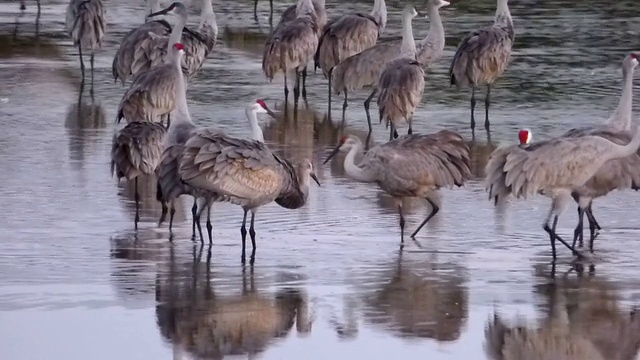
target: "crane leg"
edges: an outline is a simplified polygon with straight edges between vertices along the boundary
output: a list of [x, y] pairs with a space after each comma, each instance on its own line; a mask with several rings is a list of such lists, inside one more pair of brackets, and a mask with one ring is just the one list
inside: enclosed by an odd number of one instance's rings
[[241, 262], [244, 264], [246, 261], [246, 234], [247, 236], [246, 224], [248, 209], [245, 209], [242, 223], [240, 231], [241, 231], [242, 241], [242, 245]]
[[433, 216], [438, 213], [439, 209], [439, 208], [431, 199], [427, 198], [426, 197], [427, 202], [431, 205], [432, 209], [431, 213], [425, 219], [414, 232], [411, 236], [411, 238], [415, 238], [416, 234], [420, 231]]
[[252, 251], [250, 260], [250, 264], [253, 264], [255, 260], [256, 247], [256, 243], [255, 236], [256, 235], [254, 227], [255, 212], [252, 210], [250, 223], [250, 227], [249, 232], [252, 244]]
[[401, 200], [398, 206], [399, 216], [400, 216], [399, 223], [401, 231], [401, 243], [404, 243], [404, 236], [405, 220], [403, 214], [402, 203]]
[[583, 245], [583, 219], [585, 211], [585, 210], [578, 206], [578, 223], [574, 231], [574, 236], [572, 246], [574, 249], [579, 239], [579, 246], [582, 247]]
[[160, 218], [158, 222], [158, 225], [160, 225], [165, 221], [168, 210], [167, 203], [164, 201], [160, 201], [162, 209]]
[[370, 114], [369, 110], [372, 99], [376, 94], [377, 93], [377, 89], [376, 87], [365, 101], [364, 104], [369, 129], [369, 133], [373, 132], [372, 131], [372, 127]]
[[204, 238], [201, 226], [201, 222], [200, 222], [203, 209], [201, 208], [197, 210], [196, 215], [195, 222], [196, 220], [196, 225], [200, 239], [200, 243], [204, 243]]
[[474, 132], [475, 126], [474, 111], [476, 103], [475, 94], [475, 86], [472, 86], [472, 91], [471, 98], [470, 103], [471, 101], [471, 122], [470, 124], [471, 128], [473, 134]]
[[91, 74], [91, 82], [90, 93], [93, 94], [94, 78], [94, 52], [92, 51], [90, 56]]
[[20, 3], [20, 9], [21, 11], [25, 11], [26, 9], [26, 5], [24, 0], [21, 0]]
[[344, 94], [344, 98], [342, 110], [342, 120], [344, 123], [346, 111], [348, 104], [348, 94], [345, 88]]
[[197, 210], [197, 197], [194, 196], [194, 202], [191, 210], [192, 214], [192, 241], [195, 241], [196, 235], [196, 230]]
[[307, 97], [306, 85], [307, 71], [307, 66], [305, 66], [302, 71], [302, 96], [305, 100]]
[[598, 229], [600, 229], [599, 225], [595, 219], [592, 212], [591, 207], [591, 203], [590, 203], [586, 210], [587, 217], [589, 221], [590, 231], [589, 250], [592, 254], [593, 252], [593, 247], [594, 241], [597, 236]]
[[80, 43], [78, 47], [79, 51], [79, 56], [81, 68], [82, 77], [82, 81], [84, 84], [85, 72], [85, 67], [83, 62], [82, 49]]
[[37, 10], [35, 27], [36, 33], [36, 37], [39, 37], [39, 27], [41, 12], [41, 4], [40, 0], [37, 0]]
[[489, 131], [490, 127], [489, 115], [490, 99], [491, 85], [487, 83], [487, 91], [485, 99], [485, 123], [484, 125], [486, 130]]
[[211, 213], [211, 204], [208, 204], [207, 207], [207, 219], [206, 226], [208, 234], [209, 242], [209, 244], [212, 244], [212, 226], [210, 217]]
[[297, 68], [295, 71], [295, 76], [294, 95], [294, 103], [297, 103], [300, 95], [300, 83], [301, 73], [300, 73]]
[[[573, 254], [579, 258], [583, 256], [572, 247], [555, 232], [555, 229], [557, 225], [558, 219], [558, 215], [555, 215], [552, 228], [549, 227], [548, 221], [546, 221], [542, 228], [550, 235], [550, 239], [552, 250], [552, 255], [555, 262], [556, 257], [555, 240], [558, 240], [570, 250], [571, 250]], [[551, 213], [550, 211], [549, 218], [550, 218]]]
[[413, 133], [412, 128], [412, 118], [410, 117], [405, 121], [407, 121], [409, 125], [408, 134], [411, 135]]
[[332, 96], [332, 74], [333, 68], [331, 68], [328, 72], [328, 118], [331, 119]]
[[287, 73], [288, 72], [284, 71], [284, 89], [285, 99], [285, 103], [287, 102], [288, 98], [289, 91], [287, 83]]
[[258, 21], [257, 10], [258, 0], [254, 0], [254, 19], [257, 24]]
[[270, 27], [272, 30], [273, 26], [273, 0], [269, 0], [270, 4], [270, 8], [269, 21]]
[[172, 201], [171, 206], [169, 212], [170, 210], [170, 219], [169, 228], [170, 234], [172, 231], [172, 227], [175, 214], [176, 211], [173, 203]]
[[171, 118], [170, 115], [172, 114], [168, 113], [167, 116], [167, 123], [166, 128], [169, 129], [170, 125]]
[[138, 191], [138, 179], [137, 176], [134, 180], [134, 186], [135, 190], [134, 190], [135, 210], [134, 226], [137, 230], [137, 226], [140, 219], [139, 214], [139, 203], [140, 197]]

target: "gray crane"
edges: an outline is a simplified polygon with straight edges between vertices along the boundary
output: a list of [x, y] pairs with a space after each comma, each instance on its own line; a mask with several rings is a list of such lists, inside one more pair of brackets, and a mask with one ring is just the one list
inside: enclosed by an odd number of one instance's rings
[[397, 137], [396, 125], [403, 120], [409, 123], [408, 134], [412, 134], [412, 117], [423, 96], [425, 83], [424, 76], [424, 71], [421, 65], [416, 59], [416, 48], [412, 30], [411, 19], [417, 15], [417, 11], [412, 6], [408, 5], [403, 9], [403, 19], [408, 20], [403, 22], [403, 41], [398, 58], [385, 64], [378, 80], [378, 102], [380, 122], [384, 119], [386, 123], [390, 128], [390, 140]]
[[[176, 109], [174, 119], [168, 131], [167, 140], [167, 145], [163, 153], [161, 162], [156, 172], [158, 179], [158, 191], [157, 198], [162, 204], [162, 214], [159, 223], [163, 222], [167, 212], [167, 203], [169, 203], [170, 215], [169, 229], [172, 229], [173, 218], [175, 213], [174, 202], [181, 195], [185, 194], [194, 196], [194, 203], [192, 209], [193, 220], [192, 227], [192, 239], [195, 239], [195, 229], [197, 225], [201, 241], [203, 241], [200, 219], [203, 209], [207, 208], [207, 227], [209, 242], [212, 243], [212, 226], [210, 220], [211, 203], [218, 198], [216, 194], [191, 187], [181, 179], [179, 172], [179, 166], [186, 143], [190, 137], [197, 133], [219, 134], [224, 135], [219, 129], [213, 128], [197, 129], [191, 119], [186, 101], [186, 96], [182, 96], [178, 101], [178, 105]], [[250, 125], [252, 133], [251, 138], [257, 141], [264, 142], [264, 137], [257, 118], [257, 113], [266, 113], [275, 118], [275, 114], [271, 111], [263, 100], [259, 99], [248, 107], [245, 112]], [[198, 212], [198, 198], [203, 199], [206, 206], [202, 206]]]
[[[574, 197], [579, 205], [578, 209], [579, 219], [578, 224], [574, 232], [574, 246], [579, 237], [581, 246], [583, 246], [583, 215], [586, 214], [589, 222], [590, 234], [590, 251], [593, 251], [593, 244], [597, 231], [601, 229], [592, 212], [592, 202], [594, 198], [604, 196], [616, 189], [636, 188], [636, 184], [640, 184], [636, 171], [638, 158], [635, 154], [623, 159], [613, 160], [605, 164], [595, 176], [579, 189], [574, 192]], [[619, 103], [617, 108], [605, 124], [573, 129], [562, 136], [573, 137], [587, 135], [603, 136], [608, 139], [622, 144], [628, 142], [631, 135], [629, 132], [631, 128], [633, 91], [633, 73], [639, 62], [636, 54], [631, 53], [622, 60], [623, 84]]]
[[282, 71], [284, 75], [284, 85], [285, 101], [288, 97], [287, 73], [293, 70], [295, 71], [295, 77], [294, 98], [297, 102], [300, 94], [300, 82], [301, 72], [313, 57], [318, 45], [318, 23], [313, 4], [311, 0], [299, 0], [297, 4], [296, 13], [296, 18], [283, 24], [283, 26], [276, 28], [266, 41], [263, 53], [262, 65], [262, 69], [266, 77], [271, 81], [278, 72]]
[[[217, 40], [218, 30], [215, 13], [213, 11], [211, 0], [202, 0], [201, 17], [197, 32], [185, 27], [187, 19], [179, 19], [177, 24], [173, 28], [165, 19], [149, 21], [128, 33], [123, 38], [112, 62], [112, 74], [115, 81], [120, 80], [124, 86], [128, 79], [157, 66], [164, 64], [168, 55], [168, 38], [177, 32], [183, 33], [181, 42], [185, 47], [185, 55], [182, 66], [184, 74], [192, 78], [202, 67], [204, 62], [215, 46]], [[147, 19], [164, 14], [159, 8], [159, 0], [148, 0], [147, 5]], [[177, 1], [164, 10], [168, 13], [174, 6], [185, 6]]]
[[343, 60], [362, 51], [375, 45], [385, 28], [387, 20], [387, 10], [385, 0], [375, 0], [373, 9], [370, 15], [360, 13], [348, 14], [329, 20], [321, 31], [318, 46], [314, 57], [315, 69], [320, 68], [329, 82], [328, 86], [329, 112], [330, 112], [332, 81], [331, 73], [333, 68]]
[[[134, 121], [115, 133], [113, 138], [111, 156], [111, 167], [112, 175], [115, 174], [119, 180], [124, 177], [127, 180], [135, 179], [135, 191], [136, 213], [134, 223], [136, 227], [139, 220], [139, 209], [138, 176], [144, 174], [153, 174], [160, 163], [163, 151], [165, 147], [165, 139], [167, 132], [166, 128], [160, 124], [155, 122], [141, 121]], [[172, 46], [173, 60], [178, 68], [184, 52], [184, 47], [181, 43], [177, 43]]]
[[[559, 217], [565, 212], [572, 199], [572, 192], [582, 186], [594, 176], [607, 161], [623, 158], [636, 153], [640, 144], [640, 127], [637, 127], [629, 144], [621, 145], [599, 136], [562, 137], [525, 145], [513, 145], [496, 149], [491, 155], [485, 168], [486, 177], [485, 182], [490, 198], [498, 202], [510, 194], [517, 198], [527, 198], [539, 193], [552, 198], [552, 203], [542, 228], [549, 234], [553, 258], [556, 259], [555, 239], [559, 241], [576, 255], [581, 256], [576, 250], [557, 235], [556, 228]], [[530, 135], [525, 135], [526, 140], [530, 140]]]
[[[344, 98], [342, 118], [344, 119], [347, 106], [347, 94], [358, 89], [371, 87], [374, 89], [364, 103], [370, 133], [372, 128], [369, 110], [370, 102], [377, 93], [377, 83], [385, 64], [396, 59], [401, 50], [403, 39], [391, 41], [379, 42], [373, 46], [340, 62], [332, 71], [332, 81], [333, 91], [338, 94], [344, 92]], [[441, 57], [444, 51], [445, 37], [443, 25], [439, 13], [439, 8], [450, 4], [443, 0], [428, 0], [427, 16], [430, 20], [430, 28], [427, 36], [416, 44], [417, 53], [416, 57], [418, 62], [425, 68], [431, 65]], [[403, 22], [411, 19], [403, 19]]]
[[472, 133], [475, 137], [475, 126], [474, 111], [476, 102], [475, 91], [477, 86], [486, 85], [487, 89], [485, 100], [485, 128], [488, 135], [490, 126], [489, 118], [490, 94], [491, 86], [504, 72], [508, 65], [515, 36], [512, 18], [508, 6], [508, 0], [497, 0], [497, 8], [493, 26], [482, 28], [472, 32], [463, 38], [458, 46], [449, 70], [450, 84], [455, 85], [458, 90], [465, 85], [471, 87], [471, 125]]
[[83, 48], [90, 51], [91, 79], [91, 93], [93, 93], [94, 67], [94, 54], [96, 50], [102, 46], [102, 42], [105, 34], [106, 18], [106, 10], [101, 0], [71, 0], [66, 11], [66, 30], [71, 37], [74, 45], [78, 47], [83, 83], [85, 76], [85, 66], [83, 61], [82, 50]]
[[[183, 75], [181, 66], [183, 54], [178, 60], [176, 52], [170, 52], [170, 56], [163, 65], [157, 66], [139, 74], [135, 77], [130, 87], [123, 96], [119, 105], [116, 118], [117, 124], [124, 118], [129, 123], [136, 121], [155, 121], [162, 116], [167, 116], [167, 128], [169, 124], [170, 112], [175, 109], [175, 102], [179, 94], [177, 83]], [[168, 41], [172, 47], [181, 41], [182, 29], [187, 16], [186, 8], [183, 4], [175, 2], [168, 9], [149, 15], [154, 16], [166, 14], [177, 14], [180, 20], [179, 24], [175, 26]], [[184, 45], [180, 45], [184, 50]]]
[[462, 186], [471, 177], [470, 162], [470, 149], [462, 137], [457, 133], [446, 130], [431, 134], [418, 134], [408, 135], [371, 148], [359, 163], [355, 164], [355, 156], [363, 149], [363, 144], [357, 137], [348, 135], [342, 137], [336, 147], [323, 163], [326, 163], [340, 151], [348, 151], [344, 161], [345, 172], [349, 177], [362, 182], [375, 182], [383, 190], [394, 198], [397, 204], [400, 217], [401, 241], [404, 242], [404, 232], [405, 220], [403, 215], [402, 200], [407, 197], [418, 197], [426, 199], [432, 208], [431, 212], [412, 234], [412, 239], [439, 210], [434, 198], [434, 191], [442, 187]]
[[[313, 5], [316, 17], [316, 22], [319, 37], [321, 31], [327, 23], [327, 15], [325, 7], [325, 0], [312, 0]], [[287, 26], [285, 25], [296, 18], [296, 5], [290, 5], [282, 14], [280, 20], [275, 29], [269, 33], [266, 42], [270, 42], [272, 35], [278, 33], [282, 27]], [[301, 93], [304, 98], [306, 98], [306, 88], [307, 66], [302, 69], [301, 76], [301, 86], [302, 88]]]
[[247, 214], [251, 210], [251, 216], [249, 232], [252, 244], [252, 251], [250, 262], [254, 262], [256, 249], [254, 223], [255, 214], [258, 208], [274, 201], [279, 205], [288, 209], [297, 209], [305, 205], [309, 191], [310, 178], [320, 185], [310, 161], [305, 159], [299, 164], [297, 169], [287, 160], [275, 154], [261, 141], [236, 138], [204, 132], [193, 135], [186, 143], [179, 169], [180, 176], [186, 183], [194, 188], [211, 192], [219, 196], [215, 201], [229, 202], [243, 207], [244, 215], [241, 228], [242, 242], [242, 263], [246, 261], [245, 253], [247, 232], [246, 228]]

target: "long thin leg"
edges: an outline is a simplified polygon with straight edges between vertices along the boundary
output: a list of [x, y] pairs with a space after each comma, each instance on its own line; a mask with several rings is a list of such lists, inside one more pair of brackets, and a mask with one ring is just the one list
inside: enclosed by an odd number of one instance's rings
[[471, 129], [473, 134], [474, 132], [475, 126], [474, 111], [476, 103], [475, 94], [475, 86], [472, 86], [471, 103]]
[[196, 213], [195, 222], [196, 220], [196, 225], [200, 239], [200, 243], [204, 243], [204, 238], [201, 226], [201, 222], [200, 222], [203, 209], [201, 207]]
[[489, 131], [490, 127], [489, 114], [490, 101], [490, 97], [491, 85], [487, 83], [487, 91], [485, 99], [485, 125], [484, 125], [486, 130]]
[[166, 128], [168, 129], [170, 126], [171, 117], [169, 116], [172, 114], [168, 113], [167, 116], [167, 123]]
[[207, 205], [207, 219], [206, 226], [208, 234], [209, 242], [209, 244], [212, 244], [212, 226], [210, 217], [211, 215], [211, 208], [212, 204], [210, 201]]
[[594, 216], [593, 217], [592, 205], [592, 201], [591, 201], [588, 206], [588, 213], [592, 215], [591, 216], [593, 221], [594, 228], [597, 230], [601, 230], [602, 229], [598, 222], [596, 220]]
[[94, 54], [92, 50], [90, 57], [91, 73], [91, 82], [90, 93], [93, 94], [94, 78]]
[[552, 257], [555, 262], [557, 256], [556, 252], [555, 239], [555, 233], [554, 229], [556, 228], [558, 218], [557, 214], [554, 218], [552, 228], [550, 233], [549, 234], [550, 238], [550, 242], [552, 250]]
[[39, 37], [39, 29], [41, 13], [41, 4], [40, 0], [37, 0], [37, 11], [35, 28], [36, 30], [36, 37]]
[[135, 207], [135, 211], [134, 226], [137, 230], [137, 226], [140, 219], [139, 212], [139, 201], [140, 199], [138, 191], [138, 180], [137, 176], [134, 180], [134, 185], [135, 189], [134, 193]]
[[241, 262], [244, 264], [246, 261], [246, 236], [247, 232], [246, 228], [246, 224], [248, 209], [244, 209], [244, 213], [242, 225], [241, 226], [242, 246]]
[[251, 216], [249, 233], [251, 238], [252, 246], [252, 252], [250, 260], [250, 264], [253, 264], [255, 260], [256, 247], [256, 243], [255, 236], [256, 235], [254, 227], [255, 212], [252, 211]]
[[391, 123], [390, 126], [390, 134], [389, 141], [393, 140], [394, 138], [395, 129], [394, 128], [393, 123]]
[[284, 71], [284, 86], [285, 102], [289, 101], [288, 100], [288, 96], [289, 92], [287, 81], [287, 73], [288, 72]]
[[427, 217], [414, 232], [411, 236], [413, 239], [416, 235], [426, 224], [439, 210], [439, 208], [431, 199], [427, 198], [426, 199], [431, 206], [432, 207], [432, 211], [431, 212]]
[[257, 10], [258, 0], [254, 0], [254, 18], [255, 22], [258, 22]]
[[194, 196], [194, 202], [191, 210], [192, 214], [192, 241], [195, 241], [196, 235], [197, 214], [197, 207], [198, 209], [197, 202], [197, 197]]
[[170, 219], [169, 228], [170, 234], [172, 231], [172, 227], [175, 214], [176, 211], [173, 202], [171, 203], [170, 212]]
[[295, 76], [294, 95], [294, 101], [297, 102], [299, 98], [300, 94], [300, 83], [301, 73], [300, 73], [297, 68], [295, 71]]
[[167, 213], [168, 213], [168, 207], [166, 202], [161, 200], [160, 202], [161, 204], [161, 214], [160, 218], [158, 222], [158, 225], [160, 225], [165, 221]]
[[589, 223], [590, 231], [589, 250], [592, 254], [593, 252], [593, 247], [594, 241], [597, 236], [597, 225], [598, 225], [593, 215], [591, 208], [591, 204], [590, 204], [585, 212], [586, 212]]
[[577, 241], [580, 240], [579, 246], [582, 247], [583, 245], [583, 219], [585, 211], [585, 210], [578, 206], [578, 224], [575, 229], [574, 232], [574, 236], [573, 240], [572, 247], [575, 248]]
[[412, 119], [411, 117], [405, 120], [407, 121], [409, 125], [408, 134], [411, 135], [413, 133], [412, 128]]
[[329, 120], [331, 117], [332, 97], [332, 74], [333, 68], [329, 70], [328, 75], [328, 114]]
[[273, 26], [273, 0], [269, 0], [270, 4], [270, 8], [269, 21], [270, 27], [272, 30]]
[[401, 243], [404, 243], [404, 236], [405, 220], [403, 214], [402, 203], [401, 203], [398, 205], [398, 209], [400, 218], [399, 222], [401, 231]]
[[84, 83], [85, 75], [85, 67], [83, 62], [82, 49], [80, 43], [78, 47], [79, 51], [79, 56], [81, 68], [82, 78], [83, 78], [82, 80]]
[[[582, 258], [582, 255], [578, 252], [559, 236], [557, 234], [554, 229], [550, 228], [547, 221], [545, 224], [543, 225], [543, 229], [550, 235], [552, 235], [555, 239], [559, 241], [564, 245], [570, 250], [571, 250], [573, 254], [579, 258]], [[555, 242], [552, 241], [552, 250], [555, 256]], [[554, 219], [554, 228], [557, 223], [558, 216], [556, 215]], [[554, 259], [555, 261], [555, 257], [554, 255]]]
[[344, 99], [342, 109], [342, 122], [346, 121], [345, 120], [346, 108], [347, 110], [348, 104], [348, 93], [345, 88], [344, 95]]
[[306, 85], [307, 71], [307, 66], [305, 66], [302, 71], [302, 96], [305, 100], [307, 97]]
[[370, 104], [373, 98], [377, 93], [377, 88], [375, 88], [371, 93], [364, 103], [364, 106], [367, 118], [369, 133], [373, 132], [372, 131], [372, 127], [370, 114], [369, 110], [370, 106]]

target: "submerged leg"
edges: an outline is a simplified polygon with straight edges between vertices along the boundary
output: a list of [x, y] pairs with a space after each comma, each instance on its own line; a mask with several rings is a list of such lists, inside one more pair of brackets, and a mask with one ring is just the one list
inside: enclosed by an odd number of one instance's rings
[[140, 197], [138, 191], [138, 179], [137, 176], [134, 180], [134, 184], [135, 190], [134, 190], [135, 210], [134, 226], [137, 230], [137, 226], [140, 219], [139, 212], [139, 203]]
[[439, 208], [431, 199], [427, 198], [426, 199], [431, 206], [432, 207], [432, 211], [431, 212], [427, 217], [419, 226], [414, 232], [411, 236], [413, 239], [416, 235], [426, 224], [439, 210]]
[[212, 202], [209, 202], [207, 205], [207, 217], [206, 226], [208, 234], [209, 242], [209, 244], [212, 244], [212, 226], [210, 217], [211, 215], [211, 210]]
[[401, 231], [401, 243], [404, 243], [404, 236], [405, 220], [403, 214], [402, 204], [402, 200], [401, 199], [399, 200], [398, 209], [400, 218], [399, 222]]
[[257, 11], [258, 0], [254, 0], [254, 18], [255, 22], [258, 22]]
[[94, 94], [93, 93], [94, 77], [94, 53], [92, 50], [90, 58], [91, 72], [91, 82], [90, 93]]
[[306, 85], [307, 71], [307, 66], [305, 66], [302, 71], [302, 96], [305, 100], [307, 97]]
[[255, 238], [256, 232], [255, 234], [254, 225], [255, 213], [256, 212], [252, 211], [251, 216], [249, 233], [251, 238], [252, 246], [252, 251], [250, 261], [251, 264], [253, 264], [255, 260], [256, 246], [256, 242]]
[[491, 85], [487, 83], [487, 91], [485, 99], [485, 125], [484, 125], [486, 130], [489, 131], [490, 126], [489, 117], [490, 97]]
[[372, 99], [376, 94], [377, 92], [377, 88], [375, 88], [371, 93], [364, 103], [364, 106], [367, 118], [369, 133], [373, 132], [372, 131], [372, 127], [370, 114], [369, 110]]
[[288, 98], [289, 91], [287, 81], [287, 73], [288, 72], [284, 71], [284, 89], [285, 99], [285, 103], [287, 102]]
[[348, 105], [348, 94], [346, 90], [344, 92], [344, 100], [342, 110], [342, 121], [344, 122], [345, 119], [346, 109]]
[[574, 236], [572, 246], [574, 249], [578, 240], [579, 240], [579, 246], [582, 247], [583, 245], [583, 219], [585, 211], [579, 205], [578, 208], [578, 223], [574, 231]]
[[594, 241], [597, 236], [597, 231], [598, 233], [599, 226], [592, 212], [591, 206], [591, 202], [585, 212], [587, 216], [589, 223], [590, 230], [589, 251], [593, 253], [593, 247]]
[[197, 203], [197, 199], [194, 195], [194, 202], [191, 210], [192, 216], [192, 241], [195, 241], [196, 235], [197, 212], [197, 207], [198, 209]]
[[241, 262], [244, 264], [246, 261], [246, 236], [247, 232], [246, 228], [246, 224], [248, 209], [244, 209], [244, 214], [242, 223], [241, 228], [242, 243], [242, 247]]
[[470, 99], [471, 105], [471, 128], [473, 134], [474, 132], [475, 126], [474, 111], [476, 103], [475, 94], [475, 86], [472, 85], [472, 89], [471, 100]]
[[84, 82], [85, 74], [85, 67], [83, 62], [82, 51], [81, 45], [78, 46], [79, 52], [79, 56], [81, 68], [82, 77], [82, 81]]
[[[555, 229], [557, 225], [558, 219], [558, 215], [555, 215], [553, 223], [553, 228], [549, 228], [548, 219], [543, 226], [543, 229], [550, 235], [551, 239], [552, 250], [554, 262], [556, 258], [555, 243], [554, 239], [560, 241], [564, 245], [570, 250], [571, 250], [573, 254], [579, 258], [583, 256], [572, 247], [555, 232]], [[551, 216], [551, 211], [550, 214]]]

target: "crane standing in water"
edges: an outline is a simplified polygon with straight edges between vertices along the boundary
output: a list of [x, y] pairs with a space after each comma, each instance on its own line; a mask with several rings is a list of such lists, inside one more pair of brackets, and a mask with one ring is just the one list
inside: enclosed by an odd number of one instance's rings
[[93, 94], [94, 66], [94, 55], [95, 51], [102, 46], [102, 42], [105, 34], [106, 20], [106, 13], [105, 8], [101, 0], [71, 0], [66, 11], [66, 29], [73, 41], [73, 45], [78, 47], [83, 83], [85, 76], [85, 66], [83, 60], [82, 49], [90, 50], [91, 80], [91, 91]]
[[474, 135], [475, 126], [474, 111], [476, 103], [475, 92], [477, 86], [486, 85], [487, 89], [485, 100], [485, 128], [488, 135], [490, 126], [489, 118], [490, 94], [491, 85], [503, 74], [508, 65], [515, 36], [512, 18], [508, 6], [508, 0], [497, 0], [497, 8], [493, 26], [485, 27], [472, 32], [462, 39], [455, 54], [449, 70], [450, 83], [458, 89], [464, 86], [470, 86], [472, 91], [471, 98], [471, 128]]

